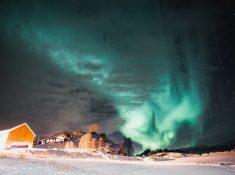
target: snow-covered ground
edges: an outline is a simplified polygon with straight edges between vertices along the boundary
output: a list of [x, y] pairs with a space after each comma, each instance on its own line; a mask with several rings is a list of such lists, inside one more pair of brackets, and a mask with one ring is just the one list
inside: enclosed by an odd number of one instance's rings
[[[89, 156], [91, 154], [86, 154], [87, 158], [81, 157], [72, 158], [67, 156], [67, 154], [77, 155], [74, 152], [65, 153], [66, 156], [60, 154], [63, 152], [58, 152], [58, 156], [53, 158], [43, 157], [41, 152], [38, 159], [38, 153], [31, 152], [29, 153], [1, 153], [0, 158], [0, 175], [49, 175], [87, 175], [159, 175], [223, 175], [235, 175], [235, 152], [214, 153], [209, 155], [201, 155], [203, 156], [196, 155], [185, 157], [185, 156], [172, 160], [153, 160], [148, 158], [142, 159], [118, 157], [96, 158], [98, 154], [93, 157]], [[79, 153], [78, 155], [84, 155], [84, 153]], [[12, 158], [14, 154], [16, 158]]]

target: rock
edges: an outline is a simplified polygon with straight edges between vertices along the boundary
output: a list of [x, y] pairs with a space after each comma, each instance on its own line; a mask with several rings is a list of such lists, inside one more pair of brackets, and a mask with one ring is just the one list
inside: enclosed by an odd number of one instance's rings
[[83, 135], [80, 140], [79, 143], [78, 147], [84, 149], [97, 149], [98, 147], [98, 141], [95, 139], [91, 133], [86, 133], [88, 134]]
[[65, 149], [72, 149], [76, 148], [76, 146], [73, 141], [67, 141], [65, 144]]
[[118, 154], [119, 148], [118, 150], [118, 145], [113, 142], [107, 138], [107, 137], [102, 134], [98, 134], [94, 132], [90, 133], [89, 131], [88, 133], [82, 136], [79, 142], [79, 143], [78, 147], [82, 149], [86, 149], [102, 151], [103, 152], [113, 154]]

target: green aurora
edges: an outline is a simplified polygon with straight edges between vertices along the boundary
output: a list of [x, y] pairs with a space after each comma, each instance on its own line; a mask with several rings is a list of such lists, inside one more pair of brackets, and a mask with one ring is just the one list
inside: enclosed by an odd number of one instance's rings
[[[119, 117], [124, 121], [120, 129], [124, 136], [129, 137], [144, 147], [153, 149], [169, 147], [176, 141], [180, 130], [185, 126], [189, 127], [195, 133], [200, 132], [200, 117], [204, 110], [205, 102], [200, 101], [202, 99], [200, 84], [203, 80], [203, 73], [199, 68], [204, 64], [198, 61], [198, 57], [204, 57], [203, 51], [197, 46], [190, 36], [188, 30], [189, 26], [175, 28], [177, 34], [173, 34], [169, 27], [165, 32], [164, 28], [164, 24], [158, 24], [154, 37], [147, 42], [152, 42], [147, 50], [143, 50], [144, 44], [138, 43], [134, 40], [125, 45], [125, 41], [121, 42], [125, 47], [129, 47], [128, 54], [123, 54], [107, 44], [101, 43], [93, 33], [91, 24], [84, 25], [82, 20], [77, 26], [72, 27], [68, 25], [55, 22], [52, 22], [53, 17], [49, 16], [48, 23], [41, 20], [36, 15], [28, 17], [22, 21], [17, 15], [9, 17], [4, 23], [5, 28], [9, 36], [13, 36], [18, 35], [21, 40], [29, 47], [27, 48], [33, 50], [38, 54], [46, 55], [52, 63], [56, 65], [65, 72], [73, 74], [79, 77], [87, 77], [80, 83], [87, 84], [96, 89], [113, 101], [118, 112]], [[143, 52], [148, 53], [142, 57], [135, 59], [133, 48], [139, 49]], [[190, 137], [185, 144], [193, 144], [195, 140]], [[143, 27], [140, 31], [146, 30], [149, 28]], [[156, 45], [156, 48], [151, 49], [152, 45]], [[183, 32], [181, 28], [186, 28]]]

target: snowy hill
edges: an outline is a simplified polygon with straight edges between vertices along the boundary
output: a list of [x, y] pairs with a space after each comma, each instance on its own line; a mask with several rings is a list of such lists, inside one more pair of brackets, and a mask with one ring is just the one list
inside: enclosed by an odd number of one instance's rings
[[[104, 154], [100, 152], [90, 152], [82, 150], [71, 150], [65, 151], [57, 150], [35, 149], [29, 150], [10, 150], [0, 153], [0, 174], [9, 175], [23, 175], [27, 174], [38, 175], [56, 174], [67, 175], [73, 175], [77, 174], [86, 175], [133, 175], [131, 174], [142, 175], [146, 174], [151, 175], [195, 175], [234, 175], [235, 171], [235, 151], [227, 152], [222, 152], [198, 155], [188, 154], [190, 155], [185, 155], [177, 153], [165, 153], [165, 159], [157, 159], [156, 157], [148, 157], [144, 158], [138, 157], [121, 156], [108, 154]], [[169, 159], [166, 159], [167, 155]]]

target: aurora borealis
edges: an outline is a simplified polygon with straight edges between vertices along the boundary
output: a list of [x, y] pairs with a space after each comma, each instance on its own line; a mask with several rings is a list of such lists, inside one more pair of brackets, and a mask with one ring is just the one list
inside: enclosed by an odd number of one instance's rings
[[[45, 128], [44, 133], [52, 132], [61, 128], [74, 128], [78, 125], [84, 125], [98, 122], [105, 132], [112, 134], [116, 132], [128, 137], [145, 148], [155, 149], [176, 146], [190, 146], [200, 143], [200, 139], [205, 131], [206, 122], [211, 115], [212, 101], [220, 90], [216, 90], [212, 85], [213, 79], [217, 78], [211, 74], [219, 69], [210, 63], [224, 50], [216, 50], [212, 43], [220, 43], [214, 37], [217, 26], [216, 20], [220, 16], [215, 12], [218, 5], [208, 2], [192, 1], [176, 3], [162, 0], [157, 1], [138, 1], [134, 3], [130, 1], [111, 2], [105, 1], [50, 1], [33, 1], [29, 3], [4, 2], [1, 7], [1, 30], [3, 34], [0, 40], [8, 50], [11, 45], [5, 43], [14, 43], [16, 50], [23, 50], [19, 60], [16, 55], [5, 53], [5, 58], [10, 57], [11, 61], [3, 61], [6, 65], [5, 77], [11, 80], [6, 86], [7, 88], [16, 79], [22, 80], [19, 87], [15, 89], [2, 91], [2, 100], [2, 104], [9, 100], [12, 105], [2, 107], [3, 114], [11, 116], [13, 121], [20, 121], [21, 116], [32, 116], [32, 118], [23, 118], [39, 130], [35, 124], [39, 122]], [[17, 106], [18, 111], [11, 115], [8, 111], [13, 106]], [[13, 99], [23, 97], [26, 101], [22, 100], [12, 103]], [[17, 69], [22, 73], [18, 75], [17, 71], [8, 71]], [[213, 126], [209, 124], [213, 129], [217, 122], [213, 121]], [[3, 120], [5, 124], [10, 124], [7, 120]], [[16, 78], [9, 78], [12, 73]], [[16, 95], [12, 99], [7, 96]], [[16, 120], [13, 115], [19, 116]], [[37, 109], [32, 104], [37, 104]], [[43, 120], [47, 121], [45, 126]]]

